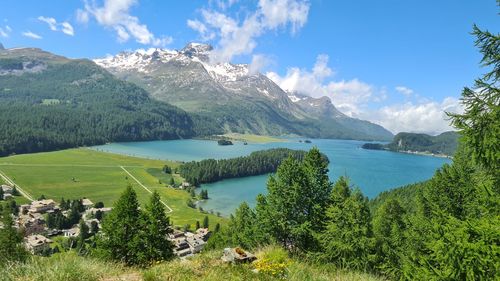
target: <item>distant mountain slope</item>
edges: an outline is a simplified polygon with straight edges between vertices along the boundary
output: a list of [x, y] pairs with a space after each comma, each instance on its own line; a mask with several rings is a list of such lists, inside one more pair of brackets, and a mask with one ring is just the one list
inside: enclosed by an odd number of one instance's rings
[[104, 143], [111, 141], [121, 141], [188, 138], [198, 134], [197, 128], [210, 128], [210, 124], [200, 124], [201, 117], [195, 120], [188, 114], [179, 108], [151, 99], [145, 91], [131, 83], [119, 80], [105, 70], [89, 60], [72, 60], [33, 48], [0, 49], [0, 156], [15, 153], [25, 153]]
[[457, 132], [449, 131], [436, 136], [431, 136], [426, 134], [410, 133], [403, 132], [396, 135], [391, 143], [386, 145], [376, 144], [367, 144], [363, 145], [363, 148], [370, 149], [385, 149], [400, 152], [412, 151], [425, 153], [442, 154], [452, 156], [457, 149], [459, 136]]
[[[275, 135], [294, 134], [312, 137], [378, 140], [390, 140], [393, 135], [382, 127], [368, 122], [350, 118], [342, 114], [315, 114], [318, 109], [317, 104], [299, 103], [292, 101], [287, 93], [267, 77], [259, 73], [252, 73], [248, 65], [227, 63], [213, 64], [209, 63], [209, 54], [212, 49], [209, 45], [191, 43], [181, 50], [177, 51], [158, 49], [141, 50], [120, 53], [115, 56], [95, 60], [96, 63], [106, 68], [117, 76], [140, 86], [147, 90], [155, 99], [171, 103], [189, 112], [195, 112], [212, 119], [227, 132], [251, 133]], [[330, 107], [336, 110], [327, 97], [317, 101], [323, 107]]]

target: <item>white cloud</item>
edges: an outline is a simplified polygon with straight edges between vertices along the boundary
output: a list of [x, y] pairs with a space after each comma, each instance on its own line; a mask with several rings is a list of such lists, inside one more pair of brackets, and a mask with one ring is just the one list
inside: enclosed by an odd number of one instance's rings
[[257, 45], [256, 39], [267, 31], [271, 31], [290, 26], [291, 32], [294, 35], [307, 21], [309, 9], [309, 2], [302, 0], [260, 0], [255, 11], [250, 13], [241, 20], [230, 16], [218, 11], [206, 9], [201, 10], [202, 21], [198, 20], [188, 20], [187, 24], [191, 28], [199, 32], [202, 38], [219, 39], [215, 49], [211, 54], [211, 60], [214, 62], [229, 62], [234, 56], [251, 54], [254, 49]]
[[257, 74], [263, 68], [267, 66], [272, 63], [272, 60], [268, 57], [264, 55], [260, 54], [257, 54], [252, 56], [252, 60], [249, 66], [249, 74], [252, 75]]
[[294, 67], [288, 69], [286, 75], [282, 77], [276, 73], [270, 72], [265, 74], [283, 89], [289, 92], [296, 92], [314, 97], [321, 97], [326, 96], [330, 98], [335, 106], [344, 113], [354, 117], [360, 114], [368, 101], [379, 101], [385, 98], [381, 95], [386, 94], [381, 91], [380, 96], [376, 94], [373, 86], [361, 81], [357, 79], [336, 81], [326, 80], [331, 77], [336, 73], [328, 65], [329, 56], [322, 54], [318, 55], [314, 66], [311, 71]]
[[[337, 81], [331, 78], [336, 74], [328, 65], [328, 55], [319, 55], [312, 69], [308, 70], [292, 67], [288, 69], [286, 74], [282, 76], [274, 72], [269, 72], [265, 74], [287, 92], [296, 92], [318, 98], [325, 96], [329, 97], [334, 105], [342, 112], [349, 116], [370, 121], [381, 125], [394, 133], [403, 132], [420, 132], [434, 134], [453, 129], [449, 125], [445, 112], [461, 112], [462, 108], [458, 99], [449, 97], [440, 102], [436, 102], [428, 99], [418, 99], [415, 94], [415, 101], [402, 104], [395, 104], [380, 106], [380, 103], [387, 100], [387, 92], [384, 86], [379, 88], [357, 79]], [[404, 94], [413, 94], [413, 90], [399, 85], [396, 90]]]
[[291, 31], [295, 34], [307, 21], [308, 14], [309, 10], [309, 3], [304, 1], [286, 0], [260, 0], [259, 5], [261, 12], [263, 16], [263, 20], [266, 26], [272, 29], [289, 24], [292, 26]]
[[414, 92], [413, 90], [407, 87], [403, 86], [399, 86], [395, 87], [395, 90], [400, 93], [407, 97], [410, 97]]
[[132, 6], [137, 4], [138, 0], [105, 0], [103, 6], [99, 6], [94, 2], [91, 4], [85, 2], [84, 10], [77, 10], [77, 18], [80, 22], [84, 23], [88, 22], [90, 16], [93, 16], [100, 25], [113, 29], [116, 33], [119, 41], [122, 42], [128, 41], [130, 38], [134, 38], [139, 44], [158, 46], [162, 47], [171, 43], [173, 39], [167, 36], [159, 37], [155, 36], [148, 28], [145, 24], [141, 24], [138, 17], [131, 15], [129, 11]]
[[78, 22], [84, 24], [88, 23], [89, 19], [89, 13], [86, 11], [81, 9], [77, 9], [76, 13], [76, 17]]
[[30, 31], [26, 31], [22, 33], [23, 36], [34, 39], [42, 39], [42, 37], [41, 36]]
[[60, 31], [67, 35], [73, 36], [74, 34], [74, 30], [72, 26], [69, 22], [66, 22], [58, 23], [56, 19], [51, 17], [38, 16], [38, 20], [48, 24], [50, 30], [55, 31]]
[[38, 20], [44, 22], [48, 24], [50, 29], [53, 31], [57, 31], [57, 21], [53, 18], [40, 16], [39, 15]]
[[235, 4], [239, 0], [211, 0], [215, 2], [220, 9], [224, 10], [230, 7]]
[[11, 32], [12, 32], [12, 28], [11, 30], [10, 26], [6, 25], [4, 27], [0, 27], [0, 37], [8, 38], [9, 37]]
[[72, 25], [67, 22], [64, 22], [60, 25], [62, 25], [62, 27], [61, 31], [66, 34], [72, 36], [74, 35], [74, 30], [72, 26]]
[[403, 104], [388, 105], [376, 110], [363, 113], [360, 117], [365, 118], [382, 126], [394, 133], [403, 132], [412, 132], [433, 134], [437, 134], [446, 131], [453, 130], [447, 117], [445, 112], [462, 112], [463, 108], [458, 99], [450, 97], [447, 97], [440, 102], [431, 101], [422, 103], [414, 103], [410, 102]]
[[206, 26], [206, 25], [201, 22], [197, 20], [192, 20], [188, 19], [187, 22], [188, 27], [196, 31], [200, 34], [201, 38], [203, 41], [207, 41], [215, 38], [215, 34], [214, 32], [210, 32]]

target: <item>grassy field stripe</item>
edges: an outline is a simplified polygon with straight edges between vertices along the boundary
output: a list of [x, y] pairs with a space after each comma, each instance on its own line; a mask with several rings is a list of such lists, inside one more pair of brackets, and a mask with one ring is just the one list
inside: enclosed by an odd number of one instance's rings
[[[47, 166], [54, 167], [88, 167], [107, 168], [115, 168], [118, 166], [114, 165], [101, 165], [81, 164], [27, 164], [7, 163], [0, 163], [0, 166], [24, 166], [43, 167]], [[137, 168], [141, 168], [144, 166], [125, 166], [123, 167]]]
[[9, 178], [7, 176], [4, 172], [0, 171], [0, 178], [1, 176], [4, 180], [5, 181], [12, 186], [16, 186], [16, 189], [25, 197], [29, 200], [32, 201], [34, 201], [33, 197], [23, 190], [20, 186], [16, 184]]
[[[144, 189], [151, 194], [153, 193], [152, 191], [145, 186], [136, 178], [127, 170], [123, 167], [125, 166], [120, 166], [120, 168], [124, 171], [134, 180]], [[167, 213], [169, 213], [173, 212], [172, 208], [170, 208], [167, 204], [162, 201], [159, 201], [168, 209]]]

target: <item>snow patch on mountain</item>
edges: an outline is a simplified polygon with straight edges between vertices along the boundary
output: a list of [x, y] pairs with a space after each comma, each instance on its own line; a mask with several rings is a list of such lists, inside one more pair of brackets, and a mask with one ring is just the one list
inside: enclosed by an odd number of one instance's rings
[[117, 71], [123, 71], [134, 70], [145, 73], [148, 73], [152, 64], [156, 62], [167, 63], [173, 61], [187, 63], [194, 62], [202, 64], [206, 71], [216, 80], [220, 82], [235, 81], [245, 76], [249, 76], [249, 70], [248, 65], [242, 64], [221, 63], [213, 64], [209, 62], [209, 54], [213, 49], [210, 45], [198, 43], [190, 43], [180, 51], [176, 50], [170, 50], [157, 48], [141, 49], [131, 52], [122, 52], [114, 56], [109, 56], [99, 59], [94, 59], [94, 62], [105, 68], [111, 68]]
[[204, 68], [208, 71], [215, 80], [222, 82], [231, 81], [235, 81], [241, 78], [249, 75], [248, 66], [243, 64], [218, 63], [218, 64], [203, 63]]
[[[259, 73], [251, 73], [250, 68], [248, 64], [217, 63], [210, 63], [210, 54], [213, 50], [211, 45], [199, 43], [190, 43], [180, 50], [171, 50], [158, 48], [140, 49], [134, 51], [122, 52], [116, 55], [94, 60], [95, 63], [114, 72], [120, 72], [135, 71], [146, 74], [151, 75], [164, 64], [173, 63], [179, 63], [185, 66], [193, 63], [201, 65], [211, 77], [215, 81], [228, 90], [235, 91], [251, 92], [261, 94], [267, 98], [276, 99], [281, 95], [276, 95], [276, 89], [267, 88], [269, 87], [264, 76]], [[307, 100], [310, 101], [311, 98], [296, 92], [286, 92], [288, 98], [294, 103]], [[316, 103], [313, 100], [311, 106], [316, 107]]]

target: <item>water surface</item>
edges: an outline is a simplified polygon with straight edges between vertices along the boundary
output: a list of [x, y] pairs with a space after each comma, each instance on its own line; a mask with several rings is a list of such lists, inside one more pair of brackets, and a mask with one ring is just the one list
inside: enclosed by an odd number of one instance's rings
[[[367, 197], [372, 198], [381, 192], [392, 188], [428, 179], [432, 176], [435, 171], [445, 163], [449, 163], [450, 159], [383, 151], [361, 149], [362, 141], [314, 139], [310, 144], [300, 142], [296, 139], [289, 139], [285, 142], [263, 143], [249, 143], [245, 145], [239, 141], [232, 146], [219, 146], [215, 141], [201, 140], [184, 140], [114, 143], [95, 147], [99, 150], [128, 155], [157, 159], [165, 159], [181, 161], [193, 161], [211, 158], [217, 159], [230, 158], [247, 155], [254, 151], [279, 147], [307, 150], [315, 146], [330, 158], [329, 175], [332, 181], [342, 175], [349, 176], [352, 184], [360, 188]], [[267, 175], [225, 180], [210, 184], [205, 184], [201, 187], [208, 190], [210, 199], [199, 204], [206, 210], [213, 210], [227, 216], [244, 200], [254, 207], [256, 195], [266, 191]]]

